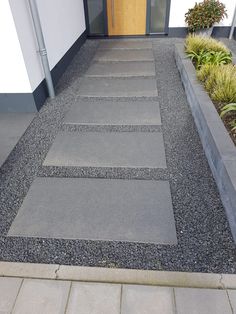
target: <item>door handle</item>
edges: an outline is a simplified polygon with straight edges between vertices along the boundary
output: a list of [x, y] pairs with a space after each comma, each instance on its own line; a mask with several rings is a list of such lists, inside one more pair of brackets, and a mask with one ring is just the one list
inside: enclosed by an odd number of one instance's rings
[[115, 26], [115, 14], [114, 7], [115, 3], [114, 5], [114, 0], [111, 0], [111, 7], [112, 21], [112, 28], [116, 27]]

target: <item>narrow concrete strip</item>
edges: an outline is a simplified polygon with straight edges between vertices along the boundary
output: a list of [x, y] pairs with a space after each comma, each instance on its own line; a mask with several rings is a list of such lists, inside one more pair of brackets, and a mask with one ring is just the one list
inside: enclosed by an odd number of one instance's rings
[[[181, 272], [159, 271], [144, 270], [113, 268], [91, 267], [78, 266], [58, 265], [46, 264], [24, 263], [4, 262], [0, 262], [0, 276], [9, 277], [16, 277], [35, 278], [50, 279], [67, 280], [89, 282], [98, 282], [117, 283], [145, 285], [157, 285], [162, 286], [185, 287], [221, 289], [236, 289], [236, 274], [219, 274], [199, 273]], [[224, 281], [224, 277], [230, 277], [230, 281]]]
[[137, 50], [133, 49], [131, 50], [98, 50], [94, 57], [95, 62], [96, 61], [154, 61], [153, 51], [149, 49], [143, 49]]
[[117, 98], [118, 97], [125, 97], [123, 98], [132, 97], [134, 98], [139, 97], [154, 97], [158, 96], [157, 88], [156, 83], [156, 79], [152, 78], [137, 78], [139, 77], [131, 78], [101, 78], [99, 79], [95, 78], [91, 78], [85, 77], [81, 82], [78, 92], [78, 95], [82, 97], [95, 97], [97, 98], [102, 97], [106, 98], [111, 97]]
[[142, 100], [130, 101], [111, 101], [107, 100], [99, 101], [83, 100], [79, 99], [72, 107], [65, 117], [64, 124], [94, 125], [161, 125], [161, 120], [159, 104], [157, 101]]
[[59, 132], [43, 164], [45, 166], [62, 166], [66, 167], [70, 166], [79, 167], [111, 167], [150, 168], [166, 168], [165, 152], [163, 138], [161, 133], [139, 132], [79, 132]]
[[71, 291], [66, 313], [69, 314], [76, 314], [80, 313], [89, 314], [120, 314], [121, 285], [106, 284], [86, 283], [77, 283], [72, 284]]
[[14, 307], [12, 314], [42, 314], [61, 314], [65, 313], [66, 305], [68, 297], [70, 285], [70, 282], [66, 281], [39, 280], [25, 279], [21, 288]]
[[155, 66], [154, 62], [148, 61], [143, 61], [141, 62], [96, 62], [92, 64], [86, 73], [85, 76], [90, 77], [138, 77], [136, 76], [146, 77], [155, 76]]
[[107, 40], [105, 41], [101, 41], [99, 47], [99, 49], [125, 49], [123, 50], [130, 49], [152, 49], [152, 42], [148, 40], [138, 40], [134, 41], [130, 40]]

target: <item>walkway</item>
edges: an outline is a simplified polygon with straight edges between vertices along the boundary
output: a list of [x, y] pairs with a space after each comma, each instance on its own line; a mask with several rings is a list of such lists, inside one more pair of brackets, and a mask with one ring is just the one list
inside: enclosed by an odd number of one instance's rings
[[236, 314], [236, 290], [199, 289], [187, 288], [177, 288], [153, 286], [118, 284], [97, 283], [87, 282], [28, 279], [8, 277], [0, 277], [0, 313], [28, 314], [57, 314], [61, 313], [72, 314], [170, 314]]
[[[21, 208], [10, 229], [8, 236], [21, 236], [51, 238], [105, 240], [143, 242], [161, 244], [177, 244], [174, 218], [169, 184], [168, 180], [136, 180], [129, 177], [145, 170], [158, 176], [165, 175], [167, 178], [165, 151], [161, 126], [160, 110], [157, 97], [156, 77], [152, 41], [106, 41], [100, 43], [98, 50], [78, 89], [78, 97], [66, 116], [64, 122], [64, 130], [59, 132], [43, 164], [46, 167], [73, 167], [81, 171], [96, 172], [102, 175], [103, 179], [87, 178], [37, 178], [32, 185]], [[112, 179], [106, 179], [107, 173], [116, 171], [120, 173], [125, 172], [125, 178], [119, 180], [114, 174]], [[139, 179], [146, 179], [141, 173]], [[76, 127], [80, 127], [80, 132], [76, 131]]]
[[118, 40], [88, 41], [78, 55], [61, 81], [56, 99], [48, 102], [33, 121], [21, 141], [20, 149], [24, 152], [14, 165], [6, 163], [2, 169], [1, 191], [1, 220], [0, 227], [2, 248], [0, 252], [2, 260], [148, 269], [229, 273], [236, 271], [235, 248], [217, 190], [201, 146], [174, 61], [173, 52], [173, 39], [137, 40]]

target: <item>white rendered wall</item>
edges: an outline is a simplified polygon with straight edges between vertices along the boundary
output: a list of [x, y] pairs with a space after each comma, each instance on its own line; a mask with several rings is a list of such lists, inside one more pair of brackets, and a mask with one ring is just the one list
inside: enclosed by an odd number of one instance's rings
[[20, 45], [13, 20], [11, 11], [8, 0], [0, 0], [0, 40], [1, 44], [0, 55], [0, 93], [26, 93], [31, 92], [31, 88]]
[[[64, 55], [85, 30], [85, 22], [83, 0], [37, 0], [38, 7], [47, 50], [50, 67], [51, 70]], [[39, 55], [36, 51], [38, 49], [28, 5], [28, 0], [9, 0], [11, 8], [22, 50], [26, 66], [28, 73], [32, 91], [39, 85], [44, 78], [43, 72]]]
[[[171, 4], [170, 19], [169, 26], [172, 27], [182, 27], [186, 26], [185, 23], [185, 18], [184, 16], [188, 9], [193, 7], [196, 1], [197, 3], [202, 2], [198, 0], [171, 0]], [[234, 0], [222, 0], [220, 1], [226, 5], [227, 12], [228, 14], [228, 18], [223, 20], [219, 25], [228, 26], [230, 26], [232, 22], [234, 10], [236, 4]]]

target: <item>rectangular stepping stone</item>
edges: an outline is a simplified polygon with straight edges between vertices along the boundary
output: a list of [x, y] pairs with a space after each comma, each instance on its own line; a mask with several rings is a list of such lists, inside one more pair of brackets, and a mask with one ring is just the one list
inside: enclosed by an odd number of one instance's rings
[[67, 167], [71, 166], [78, 167], [107, 167], [158, 168], [166, 168], [166, 164], [164, 146], [162, 134], [158, 132], [151, 133], [133, 132], [77, 132], [59, 132], [44, 162], [44, 166], [63, 166]]
[[146, 61], [142, 62], [136, 61], [138, 62], [96, 62], [92, 64], [86, 73], [87, 78], [88, 77], [125, 77], [146, 76], [155, 76], [155, 66], [154, 62]]
[[137, 41], [119, 40], [105, 40], [107, 41], [102, 41], [99, 46], [99, 49], [152, 49], [152, 42], [147, 40], [143, 41]]
[[95, 53], [94, 60], [97, 61], [154, 61], [153, 51], [149, 49], [141, 49], [137, 50], [133, 49], [129, 49], [131, 50], [97, 50], [96, 55]]
[[39, 237], [48, 238], [101, 240], [138, 242], [162, 244], [177, 244], [175, 225], [169, 183], [165, 181], [92, 179], [82, 178], [36, 178], [31, 186], [27, 195], [9, 231], [8, 236]]
[[83, 97], [127, 97], [155, 97], [158, 95], [157, 91], [156, 82], [156, 78], [141, 78], [135, 77], [137, 78], [99, 78], [101, 79], [93, 78], [84, 78], [81, 83], [79, 89], [79, 95]]
[[111, 101], [107, 100], [99, 101], [84, 100], [80, 99], [74, 104], [66, 116], [64, 122], [65, 124], [94, 125], [161, 125], [161, 121], [159, 103], [156, 101], [145, 100], [127, 101]]

